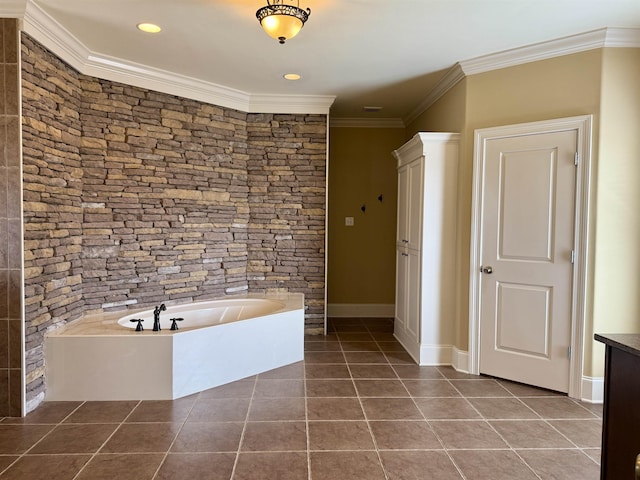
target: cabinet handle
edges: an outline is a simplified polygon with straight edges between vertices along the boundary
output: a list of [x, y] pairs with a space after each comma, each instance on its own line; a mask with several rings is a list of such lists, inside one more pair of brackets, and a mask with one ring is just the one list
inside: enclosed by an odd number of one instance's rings
[[406, 253], [402, 253], [402, 256], [406, 257], [410, 256]]
[[406, 239], [402, 239], [402, 243], [408, 243], [410, 242]]

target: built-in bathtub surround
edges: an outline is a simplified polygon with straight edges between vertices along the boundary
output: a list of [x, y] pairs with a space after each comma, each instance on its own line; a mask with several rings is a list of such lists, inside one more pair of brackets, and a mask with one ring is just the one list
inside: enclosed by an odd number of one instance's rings
[[22, 276], [21, 246], [22, 242], [21, 217], [20, 158], [19, 63], [19, 48], [18, 23], [16, 19], [0, 19], [0, 415], [20, 416], [22, 408], [22, 296], [21, 292]]
[[[158, 332], [152, 329], [154, 313], [152, 309], [110, 313], [87, 315], [46, 336], [47, 399], [64, 401], [83, 400], [172, 400], [304, 360], [304, 298], [302, 294], [240, 296], [168, 306], [160, 315], [162, 327]], [[144, 330], [137, 332], [131, 319], [143, 319]], [[178, 330], [170, 330], [171, 318], [182, 318]]]
[[306, 298], [306, 329], [321, 327], [324, 317], [324, 254], [327, 115], [250, 114], [79, 74], [27, 35], [22, 36], [23, 137], [27, 391], [27, 411], [44, 398], [44, 334], [86, 314], [153, 306], [163, 302], [183, 302], [235, 294], [302, 292]]

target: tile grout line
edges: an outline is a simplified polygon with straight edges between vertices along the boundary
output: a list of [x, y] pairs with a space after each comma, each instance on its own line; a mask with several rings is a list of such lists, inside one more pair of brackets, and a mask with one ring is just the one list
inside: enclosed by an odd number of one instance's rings
[[[17, 456], [17, 458], [12, 462], [4, 469], [0, 471], [0, 477], [8, 470], [12, 467], [21, 459], [29, 453], [34, 447], [40, 443], [54, 431], [58, 426], [63, 424], [63, 422], [79, 409], [86, 402], [82, 402], [68, 414], [59, 421], [58, 423], [54, 424], [53, 428], [48, 432], [44, 435], [36, 442], [33, 445]], [[50, 424], [37, 424], [37, 423], [33, 425], [52, 425]], [[13, 425], [9, 424], [2, 422], [6, 425]]]
[[[362, 400], [362, 398], [354, 380], [352, 372], [350, 363], [347, 362], [346, 355], [345, 357], [345, 363], [349, 372], [353, 386], [355, 392], [366, 423], [368, 432], [372, 441], [379, 464], [385, 479], [389, 480], [389, 476], [383, 462], [375, 435], [373, 433], [369, 419], [364, 407]], [[340, 341], [340, 346], [342, 350], [342, 344]]]
[[[410, 397], [418, 411], [419, 411], [422, 417], [428, 425], [430, 430], [436, 438], [442, 447], [443, 450], [462, 479], [466, 480], [466, 477], [461, 469], [455, 461], [449, 452], [443, 440], [439, 434], [435, 430], [431, 422], [422, 411], [419, 407], [413, 395], [410, 396]], [[450, 379], [446, 378], [438, 368], [438, 370], [440, 373], [451, 386], [462, 395], [455, 387], [450, 381]], [[400, 380], [404, 383], [404, 379]], [[469, 403], [468, 400], [464, 399]]]
[[259, 377], [259, 374], [252, 377], [254, 380], [253, 387], [244, 421], [240, 437], [238, 444], [232, 469], [230, 479], [231, 480], [235, 477], [241, 451], [245, 437], [248, 421], [256, 391]]
[[[172, 448], [187, 422], [192, 411], [200, 398], [200, 392], [198, 392], [196, 397], [194, 401], [188, 411], [183, 421], [175, 435], [172, 441], [159, 464], [156, 470], [151, 478], [152, 480], [156, 478], [170, 453]], [[157, 422], [160, 423], [165, 423], [163, 422]], [[171, 423], [176, 423], [174, 422], [168, 422]]]
[[306, 444], [307, 472], [307, 476], [308, 480], [312, 480], [311, 465], [310, 431], [308, 409], [307, 381], [306, 360], [304, 359], [304, 355], [306, 355], [306, 351], [303, 351], [303, 380], [304, 402], [305, 418], [306, 440]]
[[[92, 455], [91, 453], [91, 458], [83, 465], [73, 478], [75, 480], [79, 477], [84, 470], [94, 459], [98, 454], [115, 434], [138, 406], [143, 402], [140, 399], [138, 402], [123, 419], [114, 430], [96, 450]], [[86, 401], [83, 405], [87, 403]]]

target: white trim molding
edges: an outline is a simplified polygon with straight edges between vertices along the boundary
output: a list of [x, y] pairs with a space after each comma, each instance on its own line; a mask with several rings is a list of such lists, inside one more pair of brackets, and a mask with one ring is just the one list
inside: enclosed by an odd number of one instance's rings
[[452, 349], [452, 367], [457, 371], [465, 373], [469, 373], [469, 353], [466, 351], [460, 350], [454, 346]]
[[491, 54], [477, 57], [460, 62], [462, 69], [466, 75], [471, 75], [513, 66], [572, 54], [604, 47], [640, 47], [640, 29], [634, 28], [605, 28], [551, 40]]
[[[335, 99], [334, 95], [291, 95], [253, 94], [173, 72], [160, 69], [91, 51], [79, 40], [36, 4], [32, 1], [27, 1], [23, 13], [24, 17], [23, 30], [79, 72], [83, 74], [165, 93], [251, 113], [314, 114], [327, 114]], [[0, 15], [20, 16], [20, 5], [10, 5], [11, 8], [0, 7]]]
[[395, 312], [395, 304], [327, 304], [327, 316], [334, 318], [394, 318]]
[[604, 377], [594, 377], [582, 376], [582, 391], [581, 400], [589, 403], [593, 403], [600, 404], [604, 402]]
[[578, 157], [576, 177], [575, 205], [574, 248], [576, 255], [573, 272], [571, 332], [571, 351], [568, 393], [571, 398], [582, 398], [584, 339], [587, 310], [587, 267], [589, 256], [589, 213], [591, 193], [592, 127], [593, 119], [591, 115], [580, 116], [520, 124], [479, 129], [475, 131], [474, 138], [472, 196], [472, 206], [469, 284], [469, 373], [480, 374], [480, 273], [482, 238], [482, 199], [484, 194], [482, 182], [483, 162], [486, 141], [495, 138], [504, 138], [530, 134], [558, 132], [573, 130], [577, 132], [577, 150]]
[[451, 345], [429, 345], [421, 344], [419, 347], [420, 350], [418, 359], [414, 358], [421, 366], [437, 366], [452, 365], [453, 351], [454, 347]]
[[450, 68], [422, 102], [403, 119], [405, 124], [408, 125], [415, 120], [438, 100], [443, 96], [460, 81], [465, 78], [465, 73], [459, 63], [458, 63], [451, 68]]

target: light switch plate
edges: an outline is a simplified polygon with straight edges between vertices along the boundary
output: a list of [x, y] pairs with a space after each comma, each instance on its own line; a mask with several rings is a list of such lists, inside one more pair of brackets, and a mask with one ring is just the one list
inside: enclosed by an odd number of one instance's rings
[[354, 217], [345, 217], [345, 226], [354, 226]]

